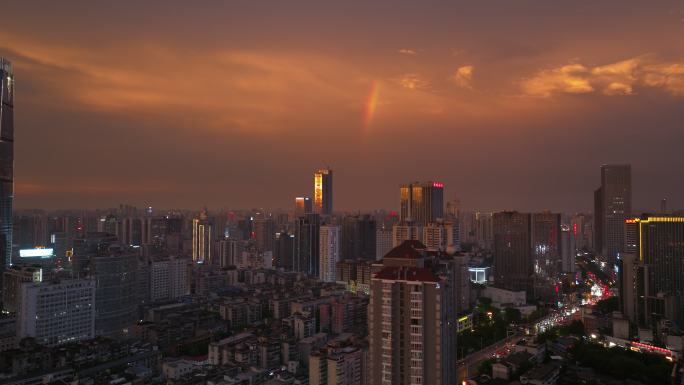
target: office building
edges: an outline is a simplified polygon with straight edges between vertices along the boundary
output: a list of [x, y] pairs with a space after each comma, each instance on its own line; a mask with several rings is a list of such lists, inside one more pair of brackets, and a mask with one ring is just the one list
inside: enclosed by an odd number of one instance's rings
[[30, 282], [36, 283], [43, 281], [43, 269], [39, 266], [34, 266], [14, 265], [3, 272], [2, 287], [2, 299], [3, 309], [7, 312], [12, 313], [16, 313], [21, 303], [21, 287], [23, 283]]
[[287, 232], [277, 232], [275, 238], [273, 255], [275, 268], [287, 271], [294, 271], [295, 240], [295, 235]]
[[273, 251], [273, 246], [275, 235], [275, 224], [272, 218], [268, 217], [269, 218], [257, 218], [254, 220], [253, 229], [254, 233], [255, 245], [257, 252], [262, 253], [269, 251]]
[[314, 213], [312, 214], [307, 214], [303, 217], [298, 218], [295, 223], [295, 244], [294, 267], [294, 271], [303, 272], [315, 277], [319, 277], [319, 255], [320, 219], [320, 215]]
[[531, 243], [531, 214], [507, 211], [494, 213], [492, 219], [493, 225], [494, 247], [493, 254], [494, 284], [499, 287], [510, 290], [525, 290], [532, 295], [533, 265]]
[[330, 225], [322, 225], [320, 228], [319, 245], [320, 243], [319, 254], [320, 265], [319, 270], [319, 279], [324, 282], [336, 282], [336, 265], [339, 260], [340, 238], [340, 229], [338, 226]]
[[189, 259], [169, 257], [169, 258], [155, 260], [150, 263], [150, 278], [149, 282], [150, 288], [150, 301], [155, 302], [174, 300], [190, 293], [190, 288], [188, 284], [192, 264]]
[[314, 212], [322, 216], [328, 216], [332, 215], [333, 207], [333, 171], [329, 168], [317, 170], [314, 174]]
[[238, 262], [244, 249], [244, 241], [228, 238], [230, 239], [226, 239], [218, 241], [218, 246], [217, 250], [220, 261], [220, 267], [225, 268], [230, 266], [234, 266], [238, 265]]
[[349, 260], [374, 260], [376, 253], [376, 223], [374, 219], [368, 215], [344, 216], [341, 229], [341, 247], [340, 252], [341, 258]]
[[393, 249], [383, 258], [382, 267], [371, 280], [368, 312], [370, 365], [368, 373], [370, 383], [382, 385], [408, 384], [454, 384], [456, 380], [455, 308], [452, 284], [448, 278], [454, 274], [437, 271], [439, 265], [429, 257], [425, 246], [417, 241], [407, 241]]
[[313, 207], [312, 202], [310, 197], [295, 197], [294, 219], [301, 217], [305, 215], [313, 212]]
[[564, 225], [561, 228], [561, 273], [574, 273], [576, 270], [575, 258], [576, 254], [576, 246], [575, 235], [570, 226]]
[[595, 211], [594, 216], [594, 229], [595, 235], [594, 239], [596, 252], [603, 256], [608, 263], [614, 264], [618, 255], [622, 252], [624, 244], [624, 221], [630, 216], [632, 207], [631, 202], [632, 197], [631, 188], [631, 166], [627, 164], [620, 165], [614, 164], [601, 166], [601, 186], [595, 191], [594, 198]]
[[58, 281], [56, 282], [29, 282], [21, 284], [21, 302], [17, 315], [17, 338], [34, 337], [37, 343], [48, 346], [54, 346], [72, 342], [91, 339], [95, 337], [95, 280], [83, 279]]
[[199, 218], [194, 218], [192, 225], [192, 258], [195, 263], [204, 263], [211, 264], [214, 262], [212, 257], [213, 245], [212, 223], [209, 221], [206, 208], [200, 212]]
[[444, 185], [439, 182], [415, 182], [400, 186], [400, 221], [411, 221], [419, 225], [423, 225], [440, 219], [444, 219]]
[[625, 315], [641, 325], [651, 326], [653, 322], [664, 318], [674, 321], [680, 325], [684, 323], [684, 216], [662, 215], [657, 216], [645, 214], [640, 217], [627, 219], [624, 223], [626, 243], [624, 247], [627, 252], [621, 254], [618, 261], [622, 307]]
[[10, 266], [12, 262], [12, 242], [13, 218], [12, 207], [13, 203], [14, 131], [13, 103], [14, 95], [14, 78], [12, 66], [8, 60], [0, 58], [0, 271]]
[[561, 215], [556, 213], [547, 212], [535, 213], [531, 214], [532, 224], [532, 249], [534, 257], [534, 267], [535, 277], [550, 278], [555, 278], [561, 266], [560, 256], [561, 238]]

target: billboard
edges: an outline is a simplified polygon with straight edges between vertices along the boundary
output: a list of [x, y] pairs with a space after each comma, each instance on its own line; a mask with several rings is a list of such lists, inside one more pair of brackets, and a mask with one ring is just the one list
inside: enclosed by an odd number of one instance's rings
[[54, 257], [54, 253], [52, 248], [34, 248], [30, 249], [23, 249], [19, 250], [19, 256], [22, 258], [41, 258], [45, 259]]

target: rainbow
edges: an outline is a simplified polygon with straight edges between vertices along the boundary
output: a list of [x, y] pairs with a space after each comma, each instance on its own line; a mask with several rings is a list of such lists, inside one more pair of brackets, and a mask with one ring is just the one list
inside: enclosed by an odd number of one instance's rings
[[376, 111], [378, 103], [379, 91], [379, 85], [377, 81], [373, 80], [371, 84], [370, 89], [367, 96], [365, 104], [363, 120], [364, 128], [366, 131], [369, 128]]

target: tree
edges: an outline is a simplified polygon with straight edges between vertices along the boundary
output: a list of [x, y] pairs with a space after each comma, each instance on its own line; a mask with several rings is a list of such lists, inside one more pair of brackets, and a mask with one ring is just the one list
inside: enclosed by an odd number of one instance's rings
[[491, 376], [492, 374], [492, 365], [495, 361], [492, 359], [488, 359], [483, 361], [480, 365], [478, 369], [478, 373], [481, 375], [485, 374]]
[[521, 313], [519, 309], [511, 308], [510, 307], [505, 309], [504, 313], [505, 319], [508, 323], [519, 323], [522, 319]]

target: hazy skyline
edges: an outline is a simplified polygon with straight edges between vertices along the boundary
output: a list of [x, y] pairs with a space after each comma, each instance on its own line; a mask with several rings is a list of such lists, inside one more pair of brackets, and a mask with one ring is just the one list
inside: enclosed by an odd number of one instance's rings
[[7, 1], [0, 12], [0, 55], [13, 62], [16, 81], [15, 110], [15, 208], [96, 208], [128, 203], [140, 206], [198, 208], [292, 207], [295, 196], [312, 195], [314, 170], [328, 165], [335, 170], [335, 210], [398, 208], [398, 185], [415, 180], [444, 181], [448, 201], [457, 195], [465, 208], [569, 211], [593, 209], [593, 191], [599, 184], [601, 163], [632, 163], [634, 209], [656, 209], [664, 196], [670, 208], [684, 208], [684, 154], [684, 42], [684, 4], [676, 1], [651, 2], [581, 1], [563, 3], [535, 1], [461, 3], [429, 1], [328, 2], [312, 1], [272, 2], [138, 2]]

